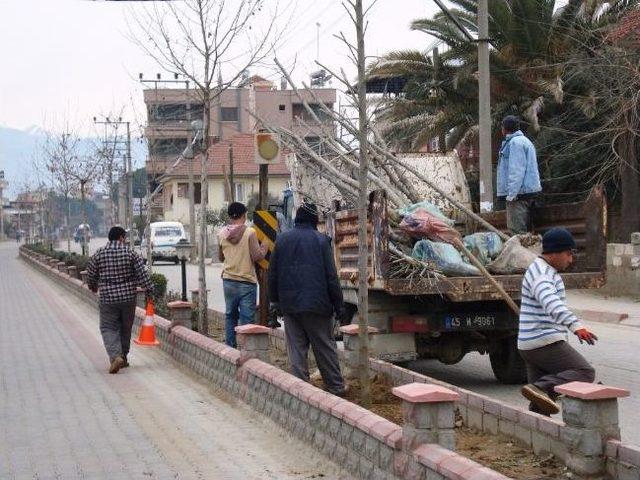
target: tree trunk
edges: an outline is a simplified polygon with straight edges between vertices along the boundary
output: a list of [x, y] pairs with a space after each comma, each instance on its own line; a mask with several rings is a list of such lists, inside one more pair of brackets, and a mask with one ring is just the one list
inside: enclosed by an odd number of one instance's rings
[[70, 253], [71, 251], [71, 235], [70, 231], [71, 227], [70, 221], [71, 213], [71, 209], [70, 200], [68, 194], [65, 196], [67, 207], [66, 215], [67, 233], [67, 252]]
[[359, 355], [358, 362], [362, 407], [370, 408], [371, 400], [369, 369], [368, 301], [368, 250], [367, 217], [368, 197], [367, 193], [368, 175], [368, 122], [366, 96], [364, 28], [364, 17], [362, 0], [355, 0], [355, 11], [357, 42], [358, 100], [359, 132], [359, 184], [358, 207], [358, 293]]
[[638, 164], [636, 156], [636, 147], [635, 138], [633, 132], [629, 131], [620, 138], [618, 150], [621, 156], [620, 171], [620, 185], [622, 196], [621, 214], [623, 221], [621, 225], [621, 233], [622, 237], [621, 241], [626, 243], [630, 241], [630, 233], [640, 231], [640, 185], [638, 171]]
[[201, 195], [200, 218], [200, 234], [198, 267], [199, 275], [199, 298], [198, 321], [198, 328], [199, 332], [207, 336], [209, 334], [207, 313], [208, 305], [206, 279], [206, 270], [205, 266], [207, 243], [207, 225], [208, 193], [207, 172], [208, 154], [210, 139], [210, 115], [211, 105], [210, 92], [208, 89], [203, 92], [203, 100], [204, 104], [203, 113], [203, 139], [204, 147], [201, 156]]
[[86, 204], [85, 189], [86, 184], [83, 180], [81, 183], [80, 181], [81, 197], [81, 204], [83, 215], [82, 245], [82, 255], [88, 255], [88, 243], [86, 227], [88, 224], [88, 220], [86, 208]]

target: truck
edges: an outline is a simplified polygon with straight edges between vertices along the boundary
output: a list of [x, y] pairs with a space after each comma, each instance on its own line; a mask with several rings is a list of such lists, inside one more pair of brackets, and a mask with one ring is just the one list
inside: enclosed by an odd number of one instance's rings
[[[507, 384], [525, 383], [526, 379], [525, 365], [517, 350], [518, 318], [485, 277], [441, 277], [418, 281], [395, 277], [390, 272], [390, 214], [384, 189], [370, 193], [368, 209], [368, 278], [369, 294], [368, 323], [379, 331], [371, 337], [372, 356], [397, 363], [426, 358], [434, 358], [445, 364], [458, 364], [469, 351], [488, 355], [492, 370], [498, 381]], [[533, 232], [541, 234], [551, 227], [563, 226], [575, 236], [578, 249], [577, 258], [570, 270], [561, 275], [567, 289], [598, 288], [606, 282], [606, 249], [607, 207], [603, 189], [595, 187], [585, 201], [545, 206], [532, 209]], [[327, 215], [323, 227], [328, 235], [333, 238], [336, 265], [351, 323], [357, 323], [358, 253], [358, 211], [349, 209], [342, 210], [338, 208]], [[514, 300], [519, 303], [523, 273], [494, 276]], [[506, 211], [496, 211], [481, 216], [502, 231], [506, 231]], [[474, 226], [459, 224], [462, 234], [473, 233]]]

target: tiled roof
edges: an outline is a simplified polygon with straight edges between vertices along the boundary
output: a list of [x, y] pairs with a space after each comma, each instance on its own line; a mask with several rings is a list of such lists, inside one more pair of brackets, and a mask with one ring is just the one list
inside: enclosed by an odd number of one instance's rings
[[[259, 165], [255, 163], [254, 142], [254, 134], [238, 134], [228, 140], [224, 140], [210, 147], [207, 168], [207, 174], [213, 176], [223, 176], [223, 164], [225, 167], [228, 174], [229, 172], [229, 144], [233, 145], [234, 175], [258, 175], [259, 171]], [[289, 175], [289, 171], [283, 157], [289, 152], [283, 148], [281, 152], [281, 162], [269, 166], [269, 175]], [[167, 172], [167, 177], [184, 176], [188, 176], [189, 172], [189, 168], [187, 162], [183, 160], [171, 172]], [[200, 156], [195, 158], [194, 165], [194, 175], [199, 176], [201, 172]]]

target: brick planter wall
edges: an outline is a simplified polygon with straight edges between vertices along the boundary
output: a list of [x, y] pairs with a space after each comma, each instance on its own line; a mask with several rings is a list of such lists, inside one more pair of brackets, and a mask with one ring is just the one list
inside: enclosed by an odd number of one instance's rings
[[[176, 326], [169, 335], [170, 321], [155, 315], [156, 334], [164, 351], [197, 373], [242, 399], [303, 440], [313, 444], [322, 452], [360, 478], [495, 479], [507, 478], [436, 444], [423, 444], [408, 452], [402, 450], [402, 427], [352, 403], [332, 395], [294, 377], [278, 368], [256, 359], [250, 359], [241, 364], [241, 352], [181, 326]], [[415, 382], [445, 386], [460, 395], [455, 404], [467, 425], [489, 433], [500, 432], [517, 439], [538, 453], [549, 452], [564, 460], [567, 454], [567, 446], [560, 440], [565, 424], [445, 383], [380, 360], [369, 359], [372, 370], [386, 376], [397, 386]], [[606, 445], [606, 465], [608, 474], [615, 479], [640, 479], [640, 448], [609, 439]], [[37, 269], [84, 300], [97, 306], [97, 297], [80, 281], [62, 273], [36, 257], [34, 253], [21, 247], [20, 255]], [[277, 346], [284, 342], [283, 331], [274, 331], [270, 336], [271, 345]], [[143, 309], [137, 308], [135, 329], [136, 335], [145, 314]], [[211, 321], [222, 322], [222, 313], [209, 311]]]

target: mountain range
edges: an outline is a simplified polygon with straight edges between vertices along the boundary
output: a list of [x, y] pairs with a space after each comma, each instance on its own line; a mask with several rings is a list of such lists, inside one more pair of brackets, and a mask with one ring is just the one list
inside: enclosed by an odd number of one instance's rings
[[[12, 198], [33, 178], [34, 170], [33, 164], [41, 159], [43, 145], [47, 136], [47, 132], [36, 125], [22, 130], [6, 126], [0, 126], [0, 169], [5, 171], [5, 180], [9, 183], [4, 197]], [[141, 142], [133, 141], [131, 146], [132, 160], [135, 167], [143, 166], [147, 155], [146, 146]], [[92, 153], [94, 146], [101, 141], [91, 137], [79, 138], [78, 153], [82, 155]]]

